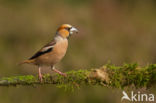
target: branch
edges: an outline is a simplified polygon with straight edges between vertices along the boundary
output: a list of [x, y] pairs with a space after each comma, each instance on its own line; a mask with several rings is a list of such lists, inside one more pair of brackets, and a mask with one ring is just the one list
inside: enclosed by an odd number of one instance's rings
[[136, 64], [125, 64], [122, 66], [116, 66], [108, 64], [104, 66], [100, 68], [88, 70], [81, 70], [75, 71], [75, 70], [67, 72], [67, 77], [65, 77], [58, 75], [52, 76], [48, 74], [43, 75], [43, 81], [44, 82], [40, 83], [37, 76], [30, 75], [20, 76], [4, 77], [0, 79], [0, 86], [7, 86], [26, 85], [36, 85], [53, 84], [57, 85], [58, 87], [62, 87], [69, 88], [67, 87], [73, 88], [78, 87], [78, 88], [83, 85], [98, 85], [117, 88], [122, 88], [134, 85], [136, 88], [140, 88], [144, 87], [148, 88], [155, 85], [156, 83], [156, 64], [149, 65], [145, 67], [140, 67]]

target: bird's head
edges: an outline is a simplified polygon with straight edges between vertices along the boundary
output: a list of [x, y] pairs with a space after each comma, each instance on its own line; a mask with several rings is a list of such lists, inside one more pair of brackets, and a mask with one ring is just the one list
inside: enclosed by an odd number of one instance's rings
[[58, 35], [64, 38], [67, 38], [75, 32], [76, 33], [78, 33], [78, 30], [76, 28], [69, 24], [64, 24], [60, 26], [57, 30], [57, 35]]

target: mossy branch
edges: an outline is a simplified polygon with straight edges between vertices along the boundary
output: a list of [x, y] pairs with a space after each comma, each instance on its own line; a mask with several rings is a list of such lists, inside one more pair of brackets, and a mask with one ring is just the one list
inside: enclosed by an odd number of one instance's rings
[[116, 66], [108, 64], [100, 68], [93, 69], [89, 70], [83, 70], [71, 71], [67, 72], [67, 77], [65, 77], [58, 75], [52, 76], [48, 74], [45, 74], [43, 77], [43, 81], [44, 82], [40, 83], [37, 76], [29, 75], [24, 76], [20, 76], [4, 77], [0, 79], [0, 86], [7, 86], [26, 85], [37, 85], [52, 84], [56, 84], [58, 88], [59, 87], [63, 87], [68, 88], [68, 87], [73, 88], [78, 87], [78, 88], [83, 85], [98, 85], [117, 88], [122, 88], [127, 87], [132, 85], [136, 87], [136, 88], [140, 88], [144, 87], [148, 88], [155, 85], [156, 83], [156, 64], [149, 65], [145, 67], [141, 67], [136, 64], [125, 64], [122, 66]]

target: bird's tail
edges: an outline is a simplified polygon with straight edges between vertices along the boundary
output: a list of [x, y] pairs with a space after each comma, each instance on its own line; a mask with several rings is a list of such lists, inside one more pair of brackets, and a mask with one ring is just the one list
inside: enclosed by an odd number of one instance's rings
[[21, 62], [17, 65], [28, 64], [30, 64], [34, 61], [32, 60], [25, 60]]

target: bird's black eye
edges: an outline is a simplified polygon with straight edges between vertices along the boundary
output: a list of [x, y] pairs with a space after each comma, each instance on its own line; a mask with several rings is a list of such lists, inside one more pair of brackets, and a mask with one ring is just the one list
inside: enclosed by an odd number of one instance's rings
[[73, 27], [66, 27], [65, 29], [69, 31], [71, 31], [69, 30]]

